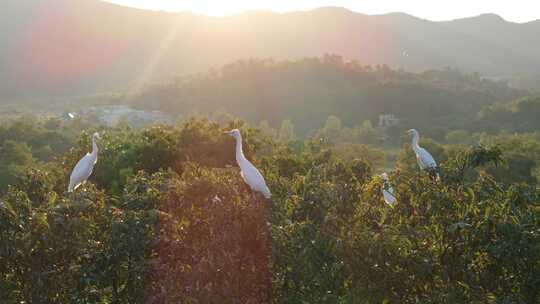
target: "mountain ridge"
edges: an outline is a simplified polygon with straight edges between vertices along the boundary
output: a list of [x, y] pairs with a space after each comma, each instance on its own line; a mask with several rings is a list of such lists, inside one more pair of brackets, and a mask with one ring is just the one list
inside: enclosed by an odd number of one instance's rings
[[492, 13], [450, 21], [431, 21], [403, 13], [392, 13], [381, 15], [367, 15], [339, 7], [324, 7], [308, 11], [277, 13], [266, 11], [252, 11], [229, 17], [211, 17], [189, 13], [176, 13], [138, 9], [96, 0], [55, 1], [47, 0], [28, 0], [24, 2], [6, 0], [0, 7], [0, 20], [14, 30], [0, 33], [0, 76], [0, 98], [10, 99], [65, 95], [77, 95], [110, 90], [127, 89], [145, 82], [206, 71], [239, 59], [252, 58], [272, 58], [283, 60], [334, 54], [369, 65], [385, 64], [414, 72], [449, 67], [457, 68], [465, 72], [478, 72], [487, 76], [505, 77], [533, 74], [540, 69], [540, 41], [536, 38], [540, 32], [540, 22], [512, 23]]
[[148, 9], [144, 9], [115, 3], [101, 0], [104, 2], [121, 7], [146, 11], [161, 12], [171, 14], [176, 14], [180, 13], [185, 14], [191, 14], [199, 16], [203, 16], [213, 18], [225, 18], [238, 16], [253, 13], [264, 13], [280, 15], [293, 14], [317, 11], [320, 10], [333, 10], [337, 12], [341, 11], [368, 16], [403, 15], [432, 22], [450, 22], [470, 19], [483, 18], [490, 18], [499, 19], [509, 23], [522, 24], [540, 22], [540, 18], [538, 19], [521, 22], [508, 21], [498, 14], [489, 12], [465, 17], [461, 17], [447, 20], [431, 20], [403, 12], [396, 11], [392, 12], [377, 14], [368, 14], [340, 6], [323, 6], [306, 10], [297, 10], [284, 12], [280, 12], [264, 9], [254, 9], [230, 15], [220, 16], [204, 15], [206, 14], [197, 13], [187, 10], [172, 11], [168, 10]]

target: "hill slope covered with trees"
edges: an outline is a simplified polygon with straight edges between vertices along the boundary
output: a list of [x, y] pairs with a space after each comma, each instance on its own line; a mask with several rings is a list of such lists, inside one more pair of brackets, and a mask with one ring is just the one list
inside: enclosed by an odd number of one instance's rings
[[346, 126], [356, 126], [367, 120], [376, 125], [381, 114], [393, 114], [402, 121], [401, 128], [414, 127], [422, 130], [430, 137], [441, 139], [451, 130], [460, 129], [479, 130], [473, 126], [481, 110], [496, 103], [506, 104], [518, 98], [527, 96], [527, 92], [510, 88], [506, 83], [484, 79], [477, 74], [465, 74], [449, 69], [415, 73], [393, 70], [384, 65], [368, 66], [333, 55], [327, 55], [323, 57], [309, 58], [295, 61], [251, 60], [239, 61], [225, 66], [221, 69], [147, 86], [130, 101], [138, 107], [161, 110], [168, 113], [187, 114], [196, 112], [211, 113], [222, 111], [255, 123], [265, 120], [277, 129], [283, 120], [290, 120], [295, 124], [297, 132], [302, 135], [311, 134], [331, 115], [338, 116]]
[[206, 71], [243, 58], [275, 58], [279, 60], [290, 60], [333, 53], [371, 65], [383, 64], [416, 72], [447, 67], [457, 68], [468, 73], [475, 72], [494, 77], [530, 76], [540, 70], [539, 21], [519, 24], [506, 21], [492, 14], [445, 22], [432, 22], [401, 13], [371, 16], [331, 7], [305, 12], [278, 14], [267, 12], [252, 12], [224, 18], [209, 17], [185, 13], [178, 14], [148, 11], [119, 6], [97, 0], [3, 0], [0, 4], [0, 27], [7, 29], [0, 34], [0, 70], [8, 72], [0, 74], [0, 99], [19, 100], [35, 97], [76, 96], [122, 88], [130, 88], [145, 80], [163, 80], [174, 76]]

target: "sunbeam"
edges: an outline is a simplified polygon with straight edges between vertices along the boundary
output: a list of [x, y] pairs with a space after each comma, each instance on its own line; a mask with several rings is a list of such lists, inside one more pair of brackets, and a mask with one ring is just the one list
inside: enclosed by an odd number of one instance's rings
[[174, 41], [180, 28], [185, 24], [181, 19], [177, 19], [172, 25], [163, 39], [156, 50], [150, 58], [143, 72], [137, 79], [133, 85], [128, 92], [127, 96], [132, 96], [140, 92], [143, 87], [152, 79], [157, 67], [160, 63], [163, 56], [169, 49], [171, 45]]

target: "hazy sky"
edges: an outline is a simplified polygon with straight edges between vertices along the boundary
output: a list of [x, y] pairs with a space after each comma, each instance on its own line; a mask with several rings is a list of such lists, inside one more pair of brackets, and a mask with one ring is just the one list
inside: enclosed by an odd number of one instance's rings
[[509, 21], [518, 22], [525, 22], [540, 19], [540, 0], [534, 0], [264, 0], [139, 0], [107, 0], [107, 1], [130, 6], [159, 10], [176, 11], [191, 11], [208, 15], [221, 16], [234, 14], [249, 10], [269, 10], [280, 12], [311, 9], [322, 6], [338, 6], [345, 7], [358, 12], [370, 14], [380, 14], [392, 12], [404, 12], [419, 17], [431, 20], [447, 20], [478, 15], [485, 13], [495, 13]]

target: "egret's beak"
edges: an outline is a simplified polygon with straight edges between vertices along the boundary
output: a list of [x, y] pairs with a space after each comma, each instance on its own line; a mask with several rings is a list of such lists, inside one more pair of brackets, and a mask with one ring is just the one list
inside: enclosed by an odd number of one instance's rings
[[230, 135], [231, 134], [230, 131], [223, 131], [223, 134]]

